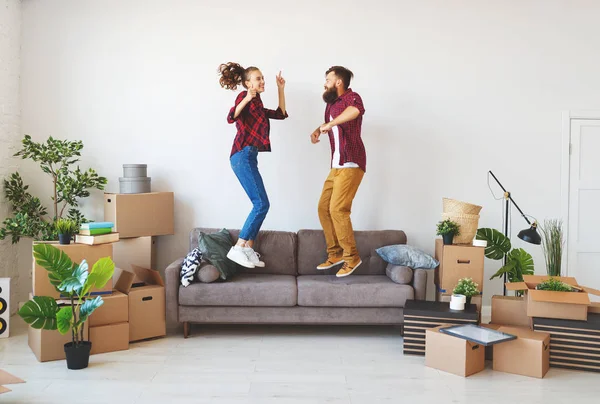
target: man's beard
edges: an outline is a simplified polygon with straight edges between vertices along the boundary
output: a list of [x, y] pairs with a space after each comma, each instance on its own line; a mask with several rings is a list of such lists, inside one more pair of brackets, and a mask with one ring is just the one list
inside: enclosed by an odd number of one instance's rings
[[337, 90], [336, 87], [325, 90], [323, 94], [323, 99], [327, 104], [331, 104], [332, 103], [338, 98]]

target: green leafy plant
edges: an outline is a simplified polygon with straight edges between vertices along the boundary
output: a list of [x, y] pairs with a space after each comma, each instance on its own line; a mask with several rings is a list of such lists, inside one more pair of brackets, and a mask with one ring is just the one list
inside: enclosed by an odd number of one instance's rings
[[546, 271], [549, 276], [561, 276], [561, 270], [562, 252], [564, 244], [563, 231], [563, 225], [562, 220], [553, 219], [544, 221], [544, 225], [541, 229], [542, 235], [542, 246], [546, 263]]
[[71, 235], [75, 234], [78, 229], [76, 220], [61, 218], [56, 220], [55, 225], [56, 230], [58, 234]]
[[467, 297], [472, 297], [480, 294], [479, 288], [478, 290], [479, 285], [472, 280], [472, 278], [461, 278], [453, 291], [453, 294], [458, 294], [463, 295]]
[[77, 226], [88, 221], [77, 208], [80, 199], [89, 197], [91, 189], [103, 190], [107, 182], [107, 178], [99, 176], [93, 169], [82, 171], [79, 167], [73, 168], [74, 164], [78, 162], [83, 146], [82, 141], [69, 141], [55, 139], [51, 137], [44, 143], [33, 142], [30, 136], [26, 135], [22, 141], [22, 148], [14, 155], [23, 159], [29, 159], [39, 164], [42, 171], [51, 177], [52, 183], [52, 213], [50, 214], [39, 198], [33, 196], [28, 190], [29, 186], [24, 184], [23, 180], [18, 172], [12, 174], [9, 178], [4, 180], [4, 190], [5, 196], [10, 205], [13, 216], [4, 220], [0, 229], [0, 241], [8, 236], [12, 237], [12, 243], [18, 243], [21, 237], [30, 237], [36, 240], [57, 240], [57, 232], [54, 224], [56, 220], [66, 216], [76, 222]]
[[485, 257], [495, 260], [500, 260], [506, 257], [506, 264], [501, 267], [490, 279], [501, 277], [506, 273], [509, 282], [523, 282], [523, 275], [534, 275], [534, 264], [532, 256], [524, 250], [520, 248], [512, 249], [511, 243], [509, 239], [496, 229], [486, 228], [481, 228], [477, 230], [476, 239], [488, 241], [485, 250]]
[[460, 234], [460, 226], [455, 222], [448, 219], [441, 221], [437, 224], [437, 230], [436, 235], [440, 235], [451, 234], [455, 236], [461, 235]]
[[60, 308], [55, 299], [45, 296], [36, 296], [31, 300], [25, 303], [18, 312], [25, 322], [37, 329], [58, 330], [62, 335], [71, 331], [73, 344], [77, 345], [84, 341], [83, 326], [93, 311], [102, 305], [104, 300], [99, 296], [91, 298], [90, 293], [91, 288], [101, 288], [112, 278], [115, 266], [110, 257], [102, 258], [97, 261], [89, 272], [87, 263], [84, 259], [80, 264], [73, 263], [65, 252], [49, 244], [36, 244], [33, 248], [35, 261], [42, 267], [48, 271], [50, 282], [70, 303]]
[[563, 282], [558, 279], [552, 277], [547, 280], [537, 285], [536, 288], [538, 290], [552, 291], [567, 292], [577, 292], [571, 286]]

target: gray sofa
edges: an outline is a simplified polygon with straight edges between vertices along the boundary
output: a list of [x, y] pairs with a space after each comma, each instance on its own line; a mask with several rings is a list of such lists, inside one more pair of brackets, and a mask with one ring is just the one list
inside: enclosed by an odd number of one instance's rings
[[[393, 268], [381, 259], [375, 250], [382, 246], [407, 243], [405, 232], [394, 230], [370, 231], [356, 231], [355, 236], [362, 263], [353, 275], [342, 278], [334, 277], [338, 267], [320, 272], [315, 267], [326, 259], [325, 239], [322, 230], [301, 230], [296, 233], [279, 231], [261, 231], [255, 242], [255, 250], [260, 252], [266, 266], [262, 268], [247, 269], [240, 267], [239, 273], [224, 282], [206, 283], [197, 282], [183, 288], [180, 283], [180, 270], [183, 258], [172, 263], [165, 271], [167, 318], [184, 324], [184, 337], [189, 337], [190, 323], [287, 324], [374, 324], [401, 325], [403, 321], [403, 308], [407, 299], [424, 300], [426, 295], [426, 271], [403, 268], [403, 284], [396, 283], [387, 275]], [[197, 228], [190, 232], [190, 250], [198, 246], [198, 232], [212, 233], [220, 229]], [[237, 240], [239, 230], [229, 230], [233, 240]]]

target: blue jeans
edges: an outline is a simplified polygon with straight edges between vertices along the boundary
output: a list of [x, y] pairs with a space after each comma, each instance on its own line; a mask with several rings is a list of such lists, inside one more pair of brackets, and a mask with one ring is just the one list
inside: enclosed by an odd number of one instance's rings
[[250, 146], [246, 146], [240, 151], [231, 156], [230, 161], [233, 170], [253, 205], [253, 208], [243, 226], [240, 233], [239, 238], [246, 240], [255, 240], [269, 209], [270, 205], [262, 179], [258, 169], [258, 151], [256, 147]]

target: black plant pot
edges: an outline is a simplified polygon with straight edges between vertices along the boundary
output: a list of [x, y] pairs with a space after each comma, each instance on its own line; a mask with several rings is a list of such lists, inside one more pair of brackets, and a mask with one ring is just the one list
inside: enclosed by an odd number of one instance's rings
[[70, 244], [72, 235], [68, 234], [60, 234], [58, 235], [59, 239], [59, 244], [63, 245], [67, 245]]
[[443, 240], [443, 244], [446, 245], [452, 245], [453, 243], [454, 234], [443, 234], [442, 236]]
[[467, 296], [466, 299], [466, 305], [467, 307], [470, 306], [471, 302], [472, 296]]
[[88, 367], [91, 348], [92, 343], [88, 341], [84, 341], [75, 346], [72, 341], [64, 345], [64, 349], [66, 354], [66, 358], [67, 364], [68, 369], [75, 370], [83, 369]]

